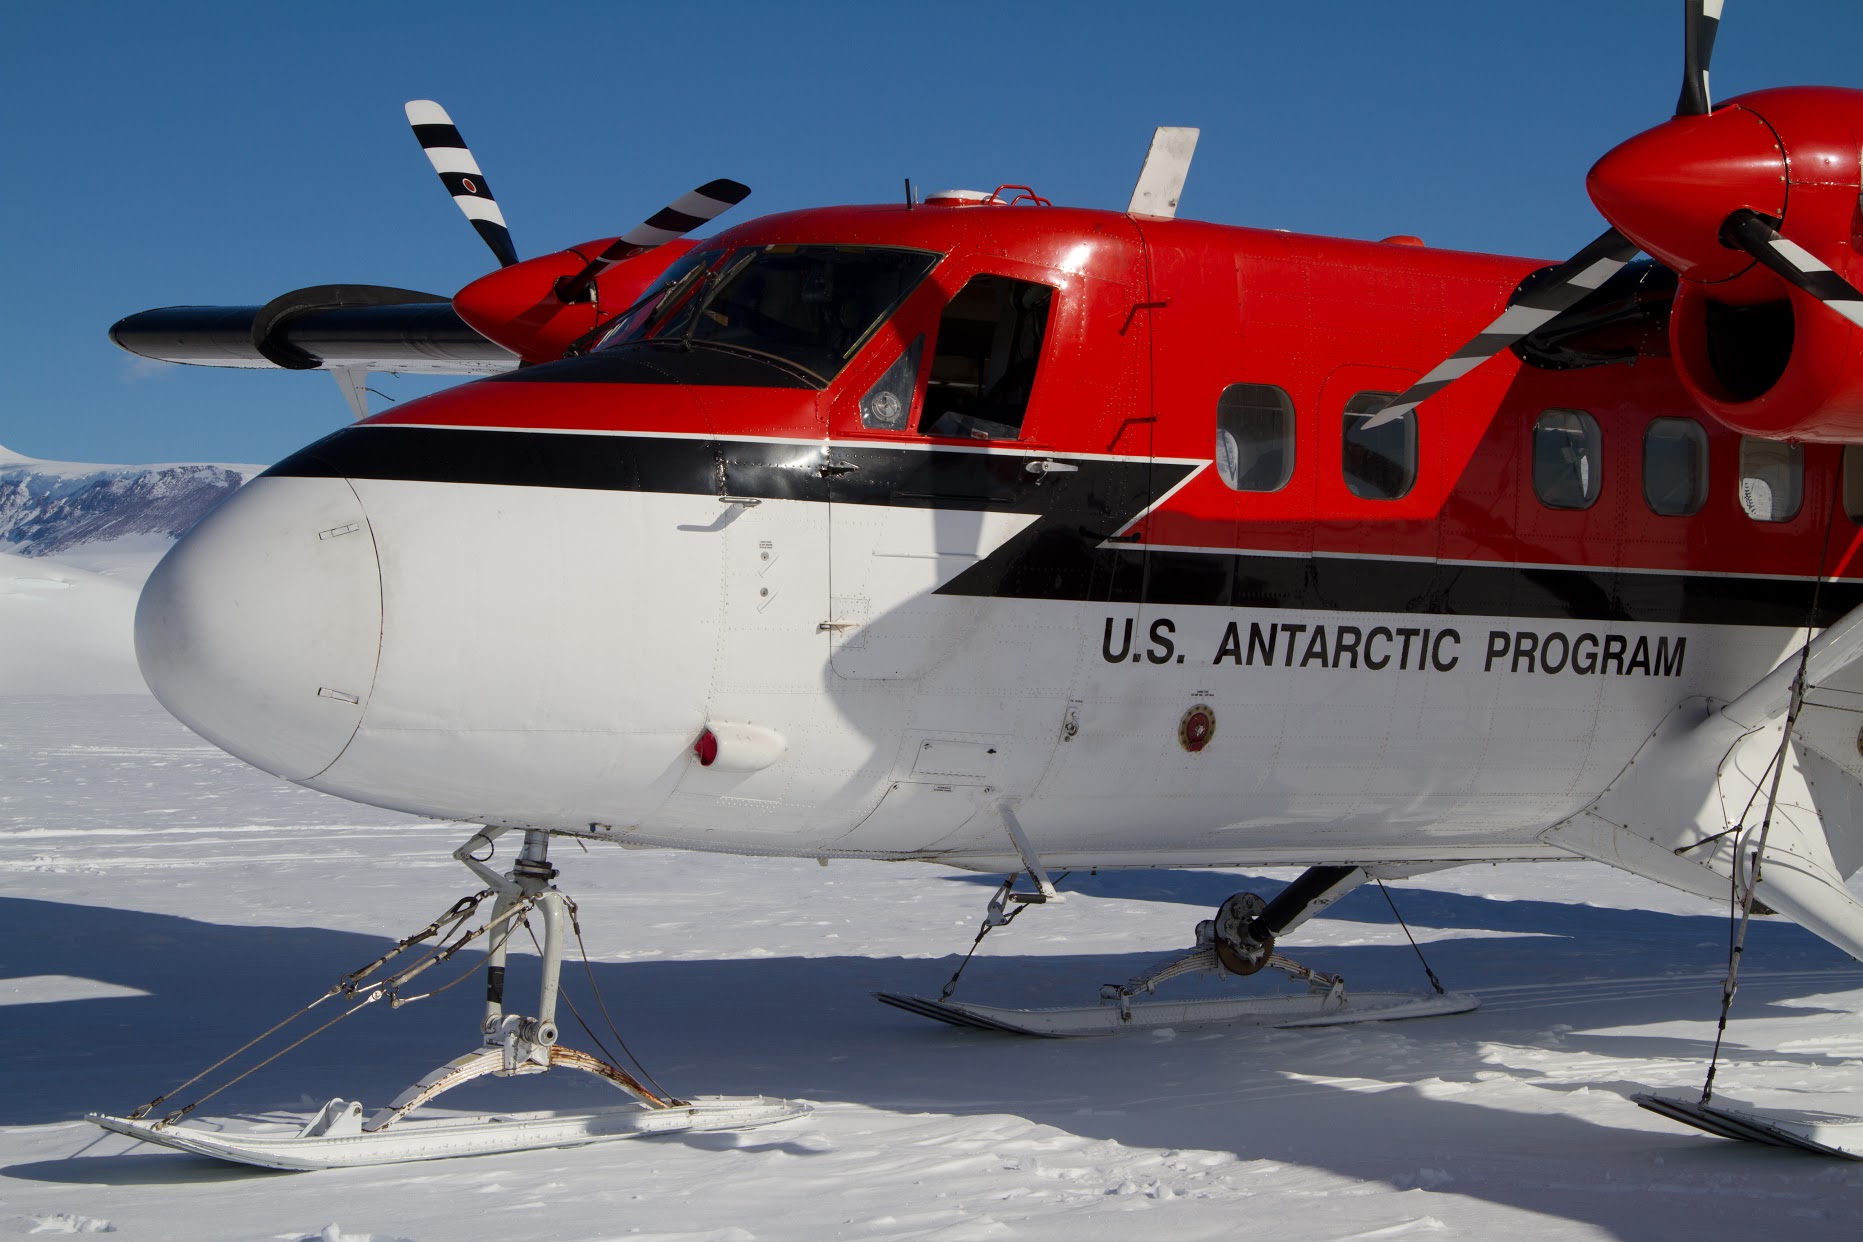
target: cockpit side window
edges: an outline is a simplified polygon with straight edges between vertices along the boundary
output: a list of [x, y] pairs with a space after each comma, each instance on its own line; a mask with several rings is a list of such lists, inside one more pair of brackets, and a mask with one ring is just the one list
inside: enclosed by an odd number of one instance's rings
[[906, 429], [917, 382], [925, 338], [921, 333], [909, 347], [881, 376], [861, 399], [859, 409], [862, 426], [871, 429], [902, 431]]
[[940, 321], [919, 428], [923, 434], [985, 440], [1018, 438], [1033, 390], [1055, 290], [1047, 286], [995, 275], [979, 275], [968, 281], [946, 307]]

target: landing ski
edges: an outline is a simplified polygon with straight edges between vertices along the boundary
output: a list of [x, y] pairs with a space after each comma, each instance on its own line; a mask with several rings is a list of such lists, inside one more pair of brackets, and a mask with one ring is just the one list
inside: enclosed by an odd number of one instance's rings
[[[325, 1023], [180, 1106], [167, 1092], [126, 1116], [91, 1112], [86, 1119], [111, 1132], [179, 1151], [267, 1169], [297, 1171], [369, 1166], [573, 1146], [659, 1134], [755, 1128], [806, 1116], [811, 1110], [799, 1102], [760, 1096], [700, 1096], [678, 1099], [601, 1056], [562, 1046], [555, 1018], [564, 946], [570, 935], [581, 941], [573, 902], [550, 882], [560, 873], [548, 861], [549, 833], [530, 829], [509, 874], [501, 874], [484, 865], [504, 828], [481, 827], [454, 855], [487, 885], [361, 969], [344, 976], [324, 994], [175, 1089], [184, 1090], [237, 1059], [257, 1058], [255, 1050], [327, 999], [341, 995], [352, 1004]], [[385, 998], [395, 1007], [447, 990], [465, 974], [426, 993], [406, 995], [403, 986], [481, 937], [486, 937], [487, 996], [477, 1046], [430, 1071], [366, 1119], [360, 1102], [332, 1098], [309, 1120], [255, 1118], [257, 1126], [191, 1119], [197, 1105], [345, 1018]], [[586, 1110], [518, 1112], [487, 1115], [437, 1114], [432, 1100], [479, 1078], [530, 1076], [554, 1070], [588, 1073], [631, 1097], [632, 1103]], [[508, 942], [533, 912], [542, 918], [539, 993], [534, 1017], [506, 1011], [505, 982]], [[384, 977], [367, 982], [402, 953], [427, 944], [419, 958]], [[476, 928], [471, 924], [484, 899], [497, 896], [492, 915]], [[608, 1007], [595, 993], [604, 1017]]]
[[1703, 1105], [1698, 1099], [1645, 1093], [1631, 1097], [1640, 1107], [1717, 1136], [1863, 1161], [1863, 1117], [1804, 1110], [1761, 1110], [1737, 1101]]
[[404, 1120], [377, 1132], [363, 1131], [361, 1105], [336, 1099], [294, 1133], [286, 1126], [247, 1129], [209, 1128], [222, 1123], [166, 1124], [92, 1113], [87, 1118], [104, 1129], [153, 1144], [234, 1163], [275, 1170], [302, 1171], [368, 1166], [584, 1145], [660, 1134], [747, 1129], [808, 1116], [809, 1108], [798, 1102], [759, 1096], [737, 1097], [701, 1097], [667, 1108], [626, 1105], [577, 1111], [544, 1111]]
[[1049, 1008], [1009, 1008], [877, 991], [875, 998], [886, 1004], [951, 1025], [1048, 1038], [1064, 1038], [1111, 1035], [1127, 1031], [1195, 1025], [1240, 1024], [1288, 1028], [1311, 1027], [1438, 1016], [1469, 1012], [1479, 1007], [1479, 999], [1466, 993], [1354, 993], [1349, 995], [1324, 992], [1239, 998], [1216, 998]]

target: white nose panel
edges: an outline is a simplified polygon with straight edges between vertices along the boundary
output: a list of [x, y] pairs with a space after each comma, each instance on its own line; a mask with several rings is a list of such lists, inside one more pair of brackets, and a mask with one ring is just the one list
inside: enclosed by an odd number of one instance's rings
[[350, 485], [343, 479], [262, 477], [247, 485], [185, 536], [159, 564], [145, 586], [136, 615], [136, 651], [143, 676], [162, 705], [201, 736], [254, 766], [294, 781], [312, 777], [335, 761], [358, 727], [374, 681], [381, 636], [381, 592], [376, 548], [364, 510]]

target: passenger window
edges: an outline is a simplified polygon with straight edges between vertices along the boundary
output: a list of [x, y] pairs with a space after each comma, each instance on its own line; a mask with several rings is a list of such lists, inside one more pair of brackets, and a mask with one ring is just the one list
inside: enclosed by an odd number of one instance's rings
[[863, 427], [873, 429], [902, 430], [906, 428], [915, 391], [924, 338], [921, 334], [900, 357], [880, 377], [858, 404]]
[[1417, 468], [1417, 422], [1414, 409], [1395, 419], [1375, 426], [1366, 425], [1397, 395], [1389, 392], [1367, 391], [1354, 395], [1344, 406], [1342, 468], [1345, 484], [1354, 495], [1375, 500], [1394, 500], [1406, 495], [1415, 483]]
[[1532, 463], [1534, 490], [1542, 504], [1555, 509], [1585, 509], [1594, 504], [1600, 494], [1601, 468], [1601, 432], [1595, 420], [1584, 411], [1548, 409], [1536, 420], [1532, 432]]
[[919, 430], [930, 435], [988, 440], [1018, 438], [1032, 393], [1054, 292], [1047, 286], [991, 275], [980, 275], [967, 282], [946, 308], [941, 318]]
[[1798, 444], [1743, 437], [1740, 452], [1740, 502], [1742, 508], [1751, 519], [1762, 522], [1786, 522], [1798, 515], [1803, 499], [1803, 448]]
[[1845, 511], [1853, 523], [1863, 526], [1863, 445], [1852, 444], [1844, 446], [1843, 455], [1842, 496]]
[[1643, 449], [1643, 486], [1646, 502], [1654, 514], [1672, 516], [1690, 515], [1700, 510], [1706, 502], [1708, 483], [1708, 443], [1704, 430], [1694, 420], [1683, 418], [1661, 418], [1651, 422], [1646, 432]]
[[1215, 460], [1220, 478], [1232, 490], [1247, 492], [1276, 492], [1285, 486], [1292, 477], [1295, 446], [1295, 424], [1293, 403], [1285, 391], [1273, 385], [1240, 383], [1227, 386], [1218, 399]]

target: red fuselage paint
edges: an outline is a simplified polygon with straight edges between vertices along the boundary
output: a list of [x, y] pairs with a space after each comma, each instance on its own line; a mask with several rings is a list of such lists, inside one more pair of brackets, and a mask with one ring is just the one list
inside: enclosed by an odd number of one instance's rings
[[[1537, 369], [1504, 352], [1422, 407], [1416, 484], [1399, 500], [1364, 499], [1348, 490], [1341, 471], [1343, 405], [1356, 393], [1401, 390], [1494, 315], [1540, 261], [1064, 208], [844, 206], [765, 217], [719, 235], [721, 246], [811, 243], [920, 247], [945, 257], [826, 390], [476, 381], [378, 414], [371, 423], [932, 444], [973, 443], [862, 428], [857, 401], [919, 334], [934, 342], [942, 308], [973, 274], [990, 273], [1047, 284], [1058, 290], [1040, 373], [1017, 446], [1068, 454], [1210, 460], [1218, 395], [1231, 383], [1276, 384], [1292, 397], [1299, 427], [1290, 482], [1274, 493], [1233, 492], [1207, 468], [1126, 530], [1147, 545], [1797, 577], [1859, 576], [1863, 531], [1841, 510], [1841, 447], [1806, 444], [1804, 504], [1790, 522], [1758, 523], [1739, 505], [1740, 437], [1707, 415], [1681, 384], [1659, 333], [1650, 333], [1632, 363], [1561, 371]], [[1585, 410], [1602, 428], [1602, 490], [1584, 510], [1549, 509], [1536, 500], [1531, 481], [1531, 427], [1545, 409]], [[1694, 419], [1709, 439], [1708, 502], [1692, 516], [1657, 516], [1642, 498], [1642, 438], [1654, 418]]]

